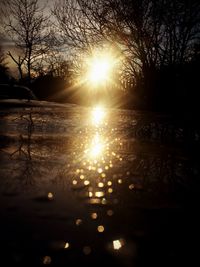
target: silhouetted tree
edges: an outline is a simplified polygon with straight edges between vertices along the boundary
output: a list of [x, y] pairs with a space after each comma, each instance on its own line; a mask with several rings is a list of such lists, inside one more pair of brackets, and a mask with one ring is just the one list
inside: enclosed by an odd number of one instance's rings
[[9, 68], [7, 66], [5, 55], [2, 50], [2, 48], [0, 45], [0, 82], [8, 82], [9, 80]]
[[135, 80], [134, 85], [140, 88], [139, 94], [144, 95], [146, 99], [155, 98], [154, 88], [158, 82], [157, 80], [160, 70], [165, 70], [170, 75], [166, 66], [170, 67], [172, 75], [177, 66], [182, 65], [190, 61], [194, 44], [199, 39], [200, 25], [200, 3], [196, 0], [191, 1], [175, 0], [170, 1], [164, 0], [152, 1], [154, 0], [79, 0], [71, 1], [59, 0], [55, 5], [53, 12], [58, 23], [59, 35], [60, 40], [79, 53], [81, 50], [85, 51], [92, 50], [94, 46], [100, 46], [107, 43], [118, 49], [124, 60], [123, 75], [126, 79], [133, 76]]
[[66, 79], [68, 79], [70, 75], [69, 70], [69, 61], [65, 59], [63, 55], [55, 49], [54, 50], [53, 48], [49, 50], [48, 53], [44, 54], [40, 61], [37, 62], [34, 67], [34, 70], [37, 75], [35, 76], [40, 76], [49, 75], [49, 74], [56, 77], [60, 77]]
[[46, 53], [49, 49], [48, 42], [50, 37], [48, 29], [48, 17], [43, 14], [43, 9], [38, 6], [38, 0], [12, 0], [5, 4], [5, 10], [4, 12], [8, 15], [5, 19], [6, 32], [7, 32], [13, 41], [15, 46], [15, 52], [8, 52], [8, 54], [18, 67], [20, 78], [22, 78], [23, 74], [24, 67], [26, 70], [28, 81], [30, 81], [32, 74], [34, 66], [38, 60], [41, 60], [42, 55]]

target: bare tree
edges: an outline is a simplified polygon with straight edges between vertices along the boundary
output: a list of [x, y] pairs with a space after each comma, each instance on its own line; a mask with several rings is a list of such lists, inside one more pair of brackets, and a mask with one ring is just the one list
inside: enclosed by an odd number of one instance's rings
[[103, 39], [96, 33], [99, 33], [98, 24], [93, 21], [93, 17], [86, 15], [83, 10], [82, 2], [78, 0], [70, 0], [66, 1], [62, 0], [58, 0], [54, 6], [53, 13], [57, 21], [58, 36], [62, 44], [65, 44], [74, 49], [84, 50], [89, 51], [94, 43], [96, 44]]
[[21, 81], [23, 78], [23, 68], [22, 70], [23, 66], [24, 62], [25, 62], [26, 56], [22, 56], [18, 55], [17, 57], [13, 55], [9, 50], [7, 55], [10, 56], [10, 57], [17, 66], [19, 73], [19, 77]]
[[[42, 56], [49, 48], [47, 42], [50, 38], [48, 30], [48, 17], [43, 14], [43, 8], [38, 7], [38, 0], [12, 0], [5, 4], [5, 11], [7, 15], [6, 22], [5, 20], [6, 31], [9, 35], [13, 41], [15, 46], [15, 52], [8, 52], [8, 54], [18, 67], [20, 78], [22, 78], [23, 74], [22, 72], [24, 68], [29, 81], [30, 81], [34, 65]], [[15, 54], [18, 53], [18, 55]]]
[[5, 56], [3, 52], [1, 45], [0, 48], [0, 65], [4, 65], [5, 63]]
[[6, 57], [1, 46], [0, 47], [0, 81], [3, 82], [8, 79], [9, 75], [9, 69], [7, 65], [6, 58]]
[[194, 44], [199, 40], [200, 26], [200, 5], [199, 1], [194, 1], [196, 0], [190, 1], [175, 0], [168, 2], [165, 1], [166, 11], [164, 18], [164, 22], [163, 24], [165, 28], [164, 45], [167, 56], [167, 64], [172, 64], [176, 63], [181, 64], [184, 62], [189, 60], [191, 55]]
[[76, 50], [89, 50], [95, 46], [101, 45], [106, 42], [120, 50], [124, 57], [124, 77], [131, 76], [136, 78], [137, 81], [142, 75], [146, 81], [151, 76], [153, 70], [169, 64], [180, 64], [188, 60], [191, 52], [191, 48], [195, 41], [199, 38], [200, 22], [200, 5], [198, 1], [191, 1], [175, 0], [171, 1], [163, 0], [156, 1], [150, 0], [81, 0], [69, 1], [59, 0], [55, 5], [53, 12], [57, 21], [60, 30], [59, 37], [61, 37], [62, 41]]

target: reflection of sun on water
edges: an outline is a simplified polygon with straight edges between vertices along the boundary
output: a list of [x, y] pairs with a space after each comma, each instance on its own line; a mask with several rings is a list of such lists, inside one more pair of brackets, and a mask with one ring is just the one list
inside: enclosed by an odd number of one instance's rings
[[[110, 169], [115, 165], [116, 161], [119, 162], [119, 155], [115, 151], [115, 147], [119, 140], [116, 138], [110, 138], [109, 126], [106, 124], [108, 120], [106, 112], [107, 110], [100, 106], [97, 106], [90, 111], [89, 118], [89, 124], [85, 135], [81, 137], [81, 153], [79, 153], [80, 157], [77, 158], [78, 166], [76, 164], [76, 170], [73, 178], [72, 183], [74, 189], [81, 188], [83, 194], [87, 199], [86, 201], [94, 207], [96, 205], [103, 205], [105, 206], [111, 203], [117, 203], [117, 199], [115, 197], [115, 187], [114, 189], [112, 178], [119, 184], [123, 183], [121, 177], [110, 177]], [[107, 214], [109, 216], [113, 216], [113, 211], [109, 210]], [[102, 123], [103, 123], [109, 127], [102, 127]], [[101, 227], [99, 232], [104, 231]], [[96, 212], [94, 216], [96, 216]]]
[[106, 113], [104, 108], [99, 106], [100, 107], [95, 107], [92, 111], [92, 122], [94, 125], [98, 125], [102, 124], [105, 118]]
[[119, 250], [122, 246], [121, 242], [119, 241], [121, 240], [114, 240], [113, 243], [113, 247], [115, 250]]
[[92, 159], [96, 159], [103, 155], [104, 150], [105, 146], [105, 144], [102, 139], [102, 137], [100, 137], [99, 133], [96, 133], [91, 142], [89, 146], [85, 151], [85, 152], [89, 158], [89, 159], [94, 160]]
[[99, 154], [100, 156], [103, 150], [103, 145], [100, 143], [98, 143], [96, 144], [91, 148], [90, 155], [91, 156], [95, 158], [99, 156]]

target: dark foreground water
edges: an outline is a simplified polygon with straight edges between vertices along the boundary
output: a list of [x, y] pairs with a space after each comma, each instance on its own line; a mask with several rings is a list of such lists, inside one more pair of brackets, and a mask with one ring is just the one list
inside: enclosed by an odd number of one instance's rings
[[136, 266], [199, 266], [199, 200], [200, 196], [199, 179], [199, 153], [200, 133], [190, 120], [174, 119], [166, 115], [96, 108], [84, 108], [71, 105], [64, 107], [46, 105], [46, 107], [27, 107], [3, 108], [0, 111], [1, 120], [0, 125], [0, 253], [0, 266], [118, 266], [123, 267]]

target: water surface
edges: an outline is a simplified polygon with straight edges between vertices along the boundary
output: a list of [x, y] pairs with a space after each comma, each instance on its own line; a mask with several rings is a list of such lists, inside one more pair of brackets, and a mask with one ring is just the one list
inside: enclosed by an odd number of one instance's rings
[[5, 108], [0, 110], [1, 119], [0, 126], [0, 202], [1, 224], [0, 233], [2, 257], [5, 266], [26, 264], [28, 266], [50, 265], [55, 266], [99, 266], [104, 264], [114, 266], [177, 266], [188, 261], [189, 264], [197, 258], [197, 249], [194, 245], [198, 235], [199, 162], [198, 154], [199, 142], [199, 130], [188, 122], [162, 114], [110, 109], [105, 109], [101, 107], [87, 108], [71, 105], [51, 107], [25, 107]]

